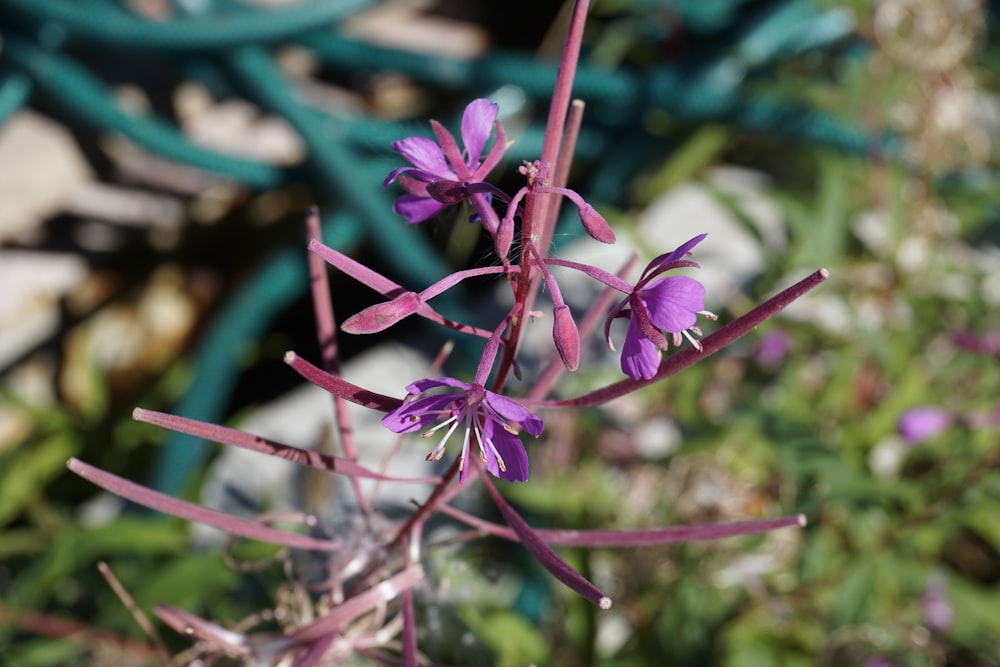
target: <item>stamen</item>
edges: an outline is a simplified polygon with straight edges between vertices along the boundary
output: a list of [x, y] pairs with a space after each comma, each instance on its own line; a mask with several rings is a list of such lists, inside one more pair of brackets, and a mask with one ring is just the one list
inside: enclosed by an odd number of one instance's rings
[[[422, 438], [429, 438], [438, 430], [444, 426], [456, 422], [457, 424], [457, 416], [453, 415], [446, 420], [440, 422], [423, 433], [421, 435]], [[453, 425], [449, 430], [446, 436], [451, 434], [454, 430], [455, 426]]]
[[686, 330], [683, 333], [683, 334], [699, 352], [703, 351], [703, 347], [700, 341], [695, 338]]

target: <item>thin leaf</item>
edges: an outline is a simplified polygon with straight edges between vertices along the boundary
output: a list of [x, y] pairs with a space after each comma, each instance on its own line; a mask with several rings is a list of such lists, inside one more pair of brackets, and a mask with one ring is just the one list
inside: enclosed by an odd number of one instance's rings
[[215, 528], [230, 534], [271, 543], [292, 548], [321, 551], [335, 551], [343, 547], [339, 541], [322, 540], [271, 528], [171, 497], [89, 465], [72, 457], [67, 463], [67, 467], [74, 473], [114, 494], [146, 507]]

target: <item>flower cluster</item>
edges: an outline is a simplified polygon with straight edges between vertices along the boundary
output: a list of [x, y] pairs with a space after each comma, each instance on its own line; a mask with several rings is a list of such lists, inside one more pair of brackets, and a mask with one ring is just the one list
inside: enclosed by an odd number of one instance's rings
[[[409, 223], [424, 221], [451, 205], [469, 199], [479, 212], [479, 217], [505, 259], [509, 249], [516, 218], [525, 221], [531, 200], [545, 194], [566, 197], [576, 206], [584, 229], [595, 239], [610, 244], [616, 239], [605, 219], [574, 191], [550, 184], [548, 164], [537, 160], [518, 169], [528, 183], [511, 197], [483, 182], [502, 157], [505, 134], [497, 118], [497, 105], [484, 98], [469, 103], [462, 117], [462, 136], [466, 151], [460, 152], [452, 135], [437, 122], [431, 124], [438, 142], [417, 135], [394, 143], [393, 148], [412, 165], [392, 170], [382, 185], [398, 182], [408, 192], [397, 199], [394, 209]], [[696, 279], [685, 276], [665, 276], [666, 271], [698, 265], [687, 258], [706, 235], [700, 235], [649, 263], [634, 286], [596, 267], [547, 259], [532, 240], [522, 234], [524, 264], [507, 268], [512, 282], [526, 283], [530, 271], [538, 272], [553, 298], [553, 343], [568, 371], [576, 370], [579, 359], [579, 328], [548, 266], [553, 264], [575, 268], [627, 295], [606, 318], [605, 335], [609, 347], [614, 350], [609, 331], [614, 318], [627, 318], [628, 325], [621, 356], [621, 370], [633, 380], [650, 380], [656, 375], [664, 351], [687, 340], [699, 351], [701, 331], [696, 325], [698, 315], [714, 320], [717, 316], [704, 309], [705, 289]], [[445, 416], [438, 426], [423, 434], [427, 437], [446, 424], [450, 426], [440, 444], [428, 458], [436, 460], [443, 455], [444, 443], [462, 421], [466, 426], [460, 462], [464, 482], [471, 437], [478, 445], [490, 473], [515, 482], [527, 480], [527, 458], [516, 432], [504, 420], [524, 427], [531, 434], [540, 435], [541, 419], [524, 425], [526, 415], [534, 416], [514, 400], [484, 389], [480, 384], [469, 385], [450, 378], [417, 382], [407, 389], [412, 395], [443, 384], [466, 390], [460, 397], [437, 396], [418, 399], [389, 414], [382, 422], [394, 432], [411, 432]], [[379, 328], [367, 327], [368, 333], [419, 310], [412, 292], [370, 309], [369, 313], [393, 311], [377, 320]], [[506, 212], [498, 223], [491, 203], [494, 197], [506, 204]], [[485, 159], [480, 159], [494, 126], [498, 137]], [[504, 460], [517, 461], [517, 465], [508, 470]], [[485, 206], [477, 196], [490, 195]], [[324, 256], [330, 259], [334, 252], [328, 248]]]

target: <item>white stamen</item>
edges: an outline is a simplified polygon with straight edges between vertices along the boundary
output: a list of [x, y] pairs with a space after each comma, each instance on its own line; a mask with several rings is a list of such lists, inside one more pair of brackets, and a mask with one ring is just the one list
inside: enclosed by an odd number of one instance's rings
[[[421, 435], [422, 438], [429, 438], [438, 430], [446, 425], [456, 422], [457, 424], [457, 416], [453, 415], [447, 419], [440, 422], [423, 433]], [[454, 431], [454, 426], [449, 430], [449, 434]]]
[[700, 341], [696, 340], [686, 329], [683, 334], [691, 343], [693, 347], [699, 351], [703, 351], [703, 347]]

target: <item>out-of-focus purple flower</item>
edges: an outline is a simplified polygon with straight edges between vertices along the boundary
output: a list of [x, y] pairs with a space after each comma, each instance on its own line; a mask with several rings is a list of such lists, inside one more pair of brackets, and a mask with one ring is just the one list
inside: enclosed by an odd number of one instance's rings
[[922, 603], [925, 619], [929, 626], [938, 630], [943, 630], [950, 626], [954, 616], [954, 611], [947, 593], [947, 581], [941, 576], [936, 576], [929, 579], [922, 598]]
[[864, 667], [892, 667], [891, 663], [882, 657], [878, 656], [869, 659], [865, 662]]
[[[383, 183], [383, 188], [396, 181], [408, 192], [396, 199], [393, 210], [411, 224], [428, 220], [449, 205], [457, 203], [470, 194], [469, 185], [482, 182], [487, 174], [495, 167], [504, 153], [506, 140], [501, 127], [496, 121], [498, 106], [489, 100], [480, 98], [472, 101], [464, 111], [461, 126], [461, 135], [465, 150], [460, 149], [451, 134], [437, 122], [431, 121], [437, 141], [421, 136], [410, 137], [392, 143], [393, 148], [412, 165], [398, 168], [389, 173]], [[482, 154], [495, 123], [498, 135], [491, 150], [483, 159]]]
[[900, 417], [898, 424], [899, 433], [909, 444], [915, 445], [938, 434], [950, 426], [953, 420], [952, 413], [942, 408], [930, 406], [924, 406], [909, 410]]
[[776, 330], [765, 336], [758, 346], [756, 352], [757, 363], [766, 368], [772, 368], [778, 366], [783, 360], [789, 351], [790, 343], [790, 338], [787, 333], [781, 330]]
[[469, 468], [468, 457], [473, 439], [478, 443], [481, 457], [492, 475], [511, 481], [527, 481], [530, 466], [524, 448], [511, 423], [536, 436], [540, 435], [543, 429], [543, 421], [516, 401], [487, 390], [477, 384], [470, 384], [450, 377], [440, 377], [420, 380], [406, 387], [409, 394], [421, 394], [433, 389], [448, 387], [460, 390], [415, 399], [388, 413], [382, 420], [383, 425], [395, 433], [413, 432], [433, 425], [423, 433], [423, 437], [430, 437], [440, 429], [448, 428], [438, 444], [427, 456], [428, 461], [441, 459], [447, 440], [459, 427], [464, 427], [460, 481], [464, 482]]
[[981, 335], [971, 332], [963, 331], [954, 333], [952, 338], [955, 345], [964, 350], [975, 353], [1000, 358], [1000, 332], [995, 331], [991, 331]]
[[661, 277], [662, 273], [675, 268], [699, 266], [694, 262], [685, 258], [693, 248], [707, 236], [703, 234], [690, 240], [672, 252], [657, 257], [646, 268], [630, 294], [611, 311], [605, 323], [605, 334], [608, 345], [614, 349], [610, 339], [610, 324], [615, 318], [628, 317], [629, 323], [622, 350], [621, 365], [622, 371], [634, 379], [650, 379], [656, 374], [661, 358], [661, 351], [668, 349], [669, 343], [663, 332], [669, 333], [674, 346], [680, 346], [686, 337], [699, 351], [702, 344], [693, 336], [700, 336], [701, 332], [696, 323], [699, 314], [710, 319], [717, 319], [714, 314], [704, 310], [705, 287], [693, 278], [681, 276]]

